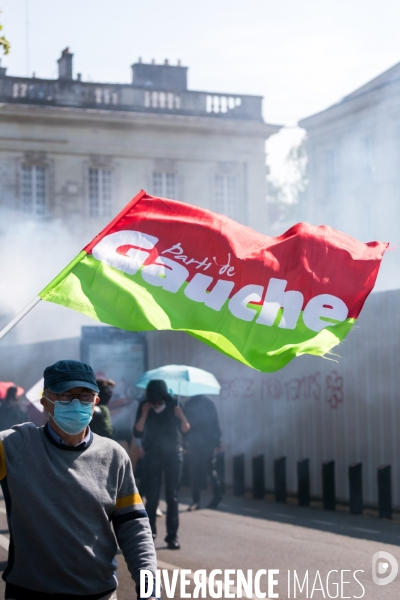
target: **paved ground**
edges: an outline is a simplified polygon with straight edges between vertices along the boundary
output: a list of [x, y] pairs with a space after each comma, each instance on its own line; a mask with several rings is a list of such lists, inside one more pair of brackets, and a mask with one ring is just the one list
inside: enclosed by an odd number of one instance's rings
[[[261, 569], [279, 569], [278, 584], [274, 591], [279, 593], [279, 599], [298, 598], [362, 597], [368, 600], [392, 600], [400, 598], [400, 575], [390, 585], [378, 586], [372, 582], [371, 571], [372, 558], [375, 552], [382, 550], [391, 553], [400, 563], [400, 524], [366, 517], [356, 517], [341, 512], [329, 513], [317, 509], [275, 504], [271, 502], [226, 496], [219, 509], [215, 511], [203, 510], [192, 513], [186, 512], [188, 497], [182, 492], [180, 539], [182, 546], [181, 551], [169, 551], [164, 544], [164, 518], [159, 519], [160, 533], [156, 541], [156, 546], [160, 568], [168, 570], [171, 575], [174, 568], [192, 570], [206, 569], [208, 575], [212, 569], [241, 569], [247, 574], [248, 568], [255, 572]], [[135, 598], [133, 587], [122, 556], [119, 554], [119, 600], [130, 600]], [[4, 569], [7, 558], [7, 530], [4, 503], [0, 500], [0, 570]], [[308, 570], [309, 589], [294, 595], [293, 588], [294, 570], [301, 584]], [[344, 570], [343, 579], [352, 583], [343, 583], [343, 591], [334, 584], [340, 581], [340, 570]], [[266, 576], [261, 577], [261, 591], [267, 591]], [[353, 573], [357, 570], [364, 570], [356, 575], [366, 591], [354, 580]], [[327, 589], [326, 579], [328, 571], [338, 570], [329, 576], [330, 585]], [[291, 594], [288, 594], [288, 571], [290, 572]], [[174, 597], [181, 598], [178, 578], [178, 588]], [[193, 583], [186, 588], [187, 593], [193, 591]]]

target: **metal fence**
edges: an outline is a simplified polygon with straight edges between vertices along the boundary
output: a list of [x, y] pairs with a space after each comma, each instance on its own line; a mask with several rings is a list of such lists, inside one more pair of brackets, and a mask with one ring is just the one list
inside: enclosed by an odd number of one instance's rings
[[[286, 456], [287, 488], [289, 493], [297, 493], [297, 460], [309, 458], [311, 491], [312, 496], [322, 496], [321, 464], [326, 461], [335, 460], [336, 493], [338, 500], [349, 500], [348, 465], [362, 462], [364, 503], [378, 503], [377, 467], [382, 464], [391, 464], [393, 502], [395, 507], [400, 507], [399, 459], [400, 389], [400, 290], [371, 294], [356, 325], [344, 343], [335, 350], [341, 356], [333, 360], [307, 356], [299, 357], [282, 370], [271, 374], [260, 373], [228, 358], [185, 334], [174, 332], [147, 332], [149, 369], [171, 363], [192, 365], [214, 372], [222, 386], [221, 396], [214, 397], [221, 421], [226, 461], [226, 483], [233, 484], [232, 461], [234, 455], [245, 454], [245, 485], [251, 489], [251, 465], [253, 456], [264, 455], [265, 487], [271, 491], [274, 487], [274, 458]], [[27, 389], [39, 378], [44, 367], [60, 357], [79, 358], [79, 340], [75, 338], [20, 346], [1, 346], [0, 351], [0, 378], [17, 381]]]
[[371, 294], [356, 325], [344, 343], [335, 350], [339, 356], [333, 360], [307, 356], [299, 357], [282, 370], [272, 374], [265, 374], [255, 371], [228, 358], [187, 335], [173, 332], [151, 332], [147, 334], [149, 369], [169, 363], [193, 365], [214, 372], [222, 386], [222, 393], [215, 400], [222, 426], [226, 461], [226, 482], [232, 485], [232, 456], [245, 453], [246, 487], [251, 488], [251, 458], [262, 453], [265, 457], [265, 484], [267, 489], [273, 489], [273, 460], [279, 456], [286, 456], [288, 492], [295, 493], [297, 489], [297, 460], [304, 458], [310, 458], [311, 495], [322, 497], [321, 462], [335, 460], [336, 491], [338, 500], [349, 501], [348, 465], [359, 462], [363, 463], [363, 494], [365, 503], [378, 503], [377, 468], [382, 463], [392, 465], [393, 505], [400, 507], [399, 464], [400, 448], [398, 430], [400, 419], [399, 387], [400, 379], [399, 343], [400, 333], [400, 290]]

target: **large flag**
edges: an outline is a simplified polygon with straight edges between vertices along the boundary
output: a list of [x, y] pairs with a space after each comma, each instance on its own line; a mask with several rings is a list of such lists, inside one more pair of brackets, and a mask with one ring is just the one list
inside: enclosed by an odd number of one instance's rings
[[184, 331], [231, 357], [259, 370], [270, 372], [280, 369], [296, 356], [304, 354], [324, 355], [342, 340], [353, 326], [375, 282], [386, 244], [380, 242], [360, 243], [349, 236], [326, 226], [315, 227], [304, 223], [297, 224], [279, 237], [267, 237], [224, 216], [178, 201], [150, 196], [142, 190], [121, 212], [39, 295], [42, 299], [74, 309], [104, 323], [132, 331], [155, 330], [175, 330]]

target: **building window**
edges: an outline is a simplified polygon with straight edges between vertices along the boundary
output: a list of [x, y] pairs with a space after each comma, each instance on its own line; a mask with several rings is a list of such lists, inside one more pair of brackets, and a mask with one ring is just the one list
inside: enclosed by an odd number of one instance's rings
[[22, 210], [25, 212], [38, 215], [43, 215], [47, 213], [47, 171], [45, 166], [24, 166], [22, 168]]
[[112, 212], [112, 170], [105, 168], [89, 168], [89, 205], [90, 215], [94, 217], [104, 217], [111, 216]]
[[177, 195], [177, 178], [175, 172], [161, 171], [154, 171], [152, 180], [153, 184], [153, 195], [158, 196], [175, 199]]
[[235, 175], [225, 174], [220, 174], [215, 176], [214, 183], [215, 211], [221, 213], [233, 219], [237, 219], [237, 178]]

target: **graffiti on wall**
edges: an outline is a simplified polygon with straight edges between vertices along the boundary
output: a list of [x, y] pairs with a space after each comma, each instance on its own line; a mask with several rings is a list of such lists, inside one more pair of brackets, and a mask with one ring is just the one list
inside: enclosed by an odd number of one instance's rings
[[326, 397], [326, 401], [330, 404], [332, 408], [337, 409], [338, 405], [342, 403], [344, 398], [343, 387], [343, 377], [338, 374], [337, 371], [331, 371], [331, 373], [326, 376], [326, 387], [325, 391]]
[[319, 402], [327, 402], [332, 409], [336, 409], [344, 400], [343, 378], [336, 370], [332, 370], [324, 377], [319, 371], [299, 378], [293, 378], [287, 381], [283, 381], [278, 377], [269, 377], [265, 379], [239, 378], [220, 380], [221, 386], [221, 397], [227, 399], [232, 398], [245, 400], [249, 400], [259, 397], [263, 400], [283, 400], [289, 402], [307, 400], [313, 400]]

